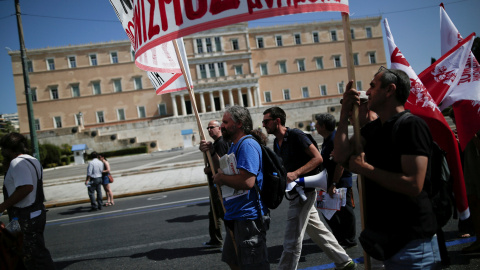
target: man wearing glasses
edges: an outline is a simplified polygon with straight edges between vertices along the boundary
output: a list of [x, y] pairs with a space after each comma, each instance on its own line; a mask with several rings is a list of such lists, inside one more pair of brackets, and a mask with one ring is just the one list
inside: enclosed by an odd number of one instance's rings
[[344, 93], [340, 119], [334, 142], [334, 160], [346, 166], [351, 171], [365, 177], [366, 203], [365, 228], [362, 232], [359, 239], [367, 253], [376, 259], [384, 260], [385, 269], [438, 269], [440, 261], [436, 232], [436, 221], [427, 191], [431, 184], [429, 159], [432, 151], [432, 136], [426, 123], [421, 119], [412, 115], [399, 121], [396, 135], [392, 134], [395, 123], [407, 112], [404, 107], [410, 92], [410, 78], [402, 70], [390, 70], [382, 67], [375, 75], [367, 92], [368, 99], [367, 108], [377, 113], [378, 119], [366, 124], [361, 130], [362, 153], [358, 155], [354, 154], [355, 142], [348, 137], [348, 117], [354, 105], [360, 103], [359, 92], [352, 88], [353, 81], [348, 82]]
[[[223, 211], [216, 187], [213, 184], [211, 166], [206, 166], [204, 171], [207, 176], [209, 183], [211, 198], [210, 210], [208, 215], [209, 217], [209, 231], [210, 239], [208, 242], [204, 242], [203, 245], [207, 247], [213, 247], [220, 248], [223, 244], [223, 238], [221, 232], [221, 221], [224, 215]], [[213, 120], [208, 123], [207, 130], [210, 137], [214, 140], [213, 145], [210, 149], [212, 160], [216, 169], [219, 169], [219, 158], [228, 152], [228, 142], [223, 139], [219, 121]], [[208, 144], [213, 144], [210, 142], [205, 142]], [[215, 219], [214, 216], [213, 211], [215, 211]], [[213, 208], [211, 207], [213, 202]]]
[[[336, 269], [355, 269], [356, 265], [339, 244], [332, 233], [325, 226], [320, 219], [318, 212], [314, 204], [316, 200], [316, 192], [314, 187], [309, 189], [305, 189], [306, 201], [303, 201], [299, 195], [290, 200], [287, 216], [287, 222], [284, 239], [283, 251], [277, 269], [286, 269], [288, 270], [297, 269], [298, 263], [301, 253], [303, 238], [306, 231], [314, 242], [317, 243], [329, 258], [335, 263]], [[286, 117], [284, 110], [278, 107], [273, 107], [264, 111], [264, 115], [262, 123], [268, 134], [272, 134], [275, 136], [274, 143], [274, 150], [277, 155], [281, 157], [285, 168], [287, 171], [287, 182], [291, 182], [301, 177], [312, 175], [318, 173], [316, 169], [323, 161], [322, 157], [319, 151], [316, 147], [303, 131], [296, 129], [292, 129], [285, 127]]]

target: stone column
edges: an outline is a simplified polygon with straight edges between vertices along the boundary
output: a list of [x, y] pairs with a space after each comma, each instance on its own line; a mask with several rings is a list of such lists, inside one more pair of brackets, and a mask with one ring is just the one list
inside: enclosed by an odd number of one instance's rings
[[204, 93], [202, 92], [198, 94], [200, 95], [201, 108], [201, 111], [202, 113], [206, 113], [206, 109], [204, 97]]
[[216, 110], [215, 111], [215, 106], [213, 92], [209, 92], [210, 101], [211, 107], [211, 112], [215, 112]]
[[239, 100], [238, 105], [240, 106], [244, 106], [242, 95], [242, 91], [240, 87], [238, 90], [237, 88], [238, 94], [238, 98]]
[[181, 102], [182, 114], [184, 116], [188, 115], [187, 114], [185, 102], [185, 98], [183, 94], [179, 96], [181, 97]]
[[251, 92], [251, 88], [247, 88], [247, 97], [248, 107], [253, 107], [253, 100]]
[[261, 104], [261, 98], [260, 94], [259, 87], [254, 87], [254, 93], [255, 103], [255, 107], [259, 107], [261, 106], [260, 102]]
[[223, 90], [219, 90], [220, 107], [220, 109], [223, 111], [225, 108], [225, 104], [223, 94]]
[[229, 98], [230, 106], [233, 106], [234, 105], [234, 101], [232, 91], [232, 89], [228, 89], [228, 94]]
[[176, 97], [175, 95], [171, 95], [172, 103], [173, 116], [176, 117], [178, 116], [178, 111], [176, 101]]

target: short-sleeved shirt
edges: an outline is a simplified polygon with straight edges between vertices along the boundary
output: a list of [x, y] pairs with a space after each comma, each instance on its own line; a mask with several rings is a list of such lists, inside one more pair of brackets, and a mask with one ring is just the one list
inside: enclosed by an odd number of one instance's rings
[[[235, 153], [237, 164], [237, 169], [242, 169], [256, 175], [257, 184], [261, 190], [263, 182], [262, 153], [260, 145], [256, 142], [250, 134], [241, 138], [236, 144], [232, 144], [227, 154]], [[246, 195], [241, 196], [228, 200], [229, 201], [224, 200], [224, 204], [226, 212], [224, 218], [226, 220], [254, 220], [262, 216], [258, 213], [259, 205], [262, 210], [262, 214], [265, 214], [265, 207], [259, 198], [256, 190], [253, 188], [248, 191]]]
[[[36, 159], [29, 155], [23, 154], [18, 157], [12, 160], [8, 169], [4, 182], [5, 187], [9, 197], [13, 194], [17, 187], [27, 185], [33, 185], [33, 190], [23, 199], [14, 205], [15, 207], [24, 208], [31, 205], [35, 202], [36, 196], [37, 185], [38, 177], [42, 177], [42, 168], [40, 162]], [[24, 159], [32, 161], [35, 166], [35, 169], [30, 162]]]
[[[288, 128], [288, 126], [281, 145], [281, 147], [278, 142], [278, 139], [274, 138], [274, 152], [282, 158], [283, 164], [287, 172], [292, 172], [303, 166], [311, 160], [311, 158], [305, 151], [312, 143], [302, 130], [294, 129]], [[312, 171], [300, 176], [301, 177], [316, 174]]]
[[87, 169], [87, 176], [89, 176], [92, 178], [98, 178], [102, 177], [102, 172], [104, 167], [104, 163], [98, 159], [96, 158], [95, 158], [90, 162], [89, 163]]
[[[334, 138], [336, 133], [335, 129], [329, 136], [325, 138], [322, 144], [321, 149], [321, 155], [323, 159], [323, 164], [322, 162], [323, 167], [327, 170], [328, 176], [328, 186], [330, 186], [333, 180], [333, 177], [337, 163], [331, 159], [331, 154], [334, 148]], [[344, 170], [340, 180], [337, 186], [338, 188], [345, 187], [352, 187], [352, 174], [349, 170]]]
[[[367, 219], [366, 227], [375, 230], [403, 235], [407, 238], [412, 239], [430, 237], [436, 232], [436, 222], [429, 197], [425, 189], [430, 183], [430, 171], [428, 167], [423, 191], [417, 197], [412, 197], [389, 190], [366, 178], [365, 185], [367, 195], [366, 199]], [[401, 155], [417, 155], [430, 157], [432, 150], [432, 139], [429, 128], [423, 120], [415, 116], [403, 119], [395, 135], [391, 133], [395, 123], [405, 111], [394, 116], [382, 125], [380, 118], [369, 123], [362, 128], [361, 134], [366, 141], [364, 149], [366, 161], [377, 168], [393, 172], [402, 172]], [[382, 181], [389, 181], [388, 178]]]
[[213, 145], [214, 153], [212, 154], [216, 154], [220, 157], [228, 153], [229, 144], [228, 143], [226, 140], [225, 141], [222, 135], [221, 137], [217, 138], [218, 139], [214, 141]]

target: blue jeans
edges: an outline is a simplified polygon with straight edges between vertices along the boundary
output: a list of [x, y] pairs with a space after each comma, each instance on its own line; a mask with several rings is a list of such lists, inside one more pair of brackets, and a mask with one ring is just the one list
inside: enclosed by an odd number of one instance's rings
[[[102, 177], [98, 177], [100, 178], [91, 178], [91, 183], [89, 188], [88, 186], [88, 193], [91, 203], [91, 208], [94, 209], [102, 209], [103, 203], [101, 187], [102, 187]], [[97, 199], [95, 202], [95, 191], [97, 194]], [[97, 205], [98, 202], [98, 207]]]
[[441, 269], [441, 260], [438, 246], [437, 237], [435, 234], [431, 239], [420, 239], [414, 240], [410, 242], [403, 248], [393, 256], [387, 260], [384, 261], [384, 265], [387, 270], [393, 269], [397, 269], [401, 270], [406, 269]]

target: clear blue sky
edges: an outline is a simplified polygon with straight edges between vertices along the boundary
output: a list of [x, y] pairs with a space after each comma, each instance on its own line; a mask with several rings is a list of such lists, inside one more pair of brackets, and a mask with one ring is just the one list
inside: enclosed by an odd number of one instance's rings
[[[108, 0], [50, 0], [46, 1], [30, 0], [20, 0], [26, 50], [40, 48], [83, 44], [109, 41], [128, 40]], [[436, 0], [419, 1], [413, 0], [394, 1], [390, 0], [350, 0], [350, 19], [369, 16], [381, 16], [388, 19], [391, 30], [397, 45], [414, 69], [418, 74], [430, 65], [430, 58], [440, 58], [439, 5], [442, 1]], [[20, 48], [16, 21], [14, 0], [0, 0], [0, 113], [12, 113], [17, 112], [16, 102], [10, 57], [5, 47], [15, 50]], [[475, 31], [480, 35], [480, 0], [443, 0], [447, 12], [454, 23], [464, 37]], [[281, 24], [301, 23], [330, 20], [342, 20], [339, 12], [322, 12], [278, 17], [249, 22], [251, 27]], [[388, 48], [384, 47], [387, 54]]]

